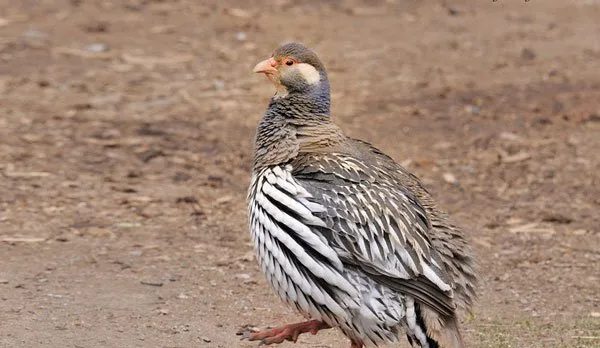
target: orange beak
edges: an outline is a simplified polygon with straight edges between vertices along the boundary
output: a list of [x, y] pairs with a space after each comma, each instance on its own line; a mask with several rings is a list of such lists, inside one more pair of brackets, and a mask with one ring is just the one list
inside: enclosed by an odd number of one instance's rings
[[253, 72], [258, 73], [271, 74], [275, 74], [279, 71], [275, 68], [280, 64], [272, 57], [270, 58], [260, 62], [254, 67]]

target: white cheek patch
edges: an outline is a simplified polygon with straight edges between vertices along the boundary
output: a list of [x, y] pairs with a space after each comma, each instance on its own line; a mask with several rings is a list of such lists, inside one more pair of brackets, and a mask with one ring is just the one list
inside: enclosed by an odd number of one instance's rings
[[318, 71], [312, 65], [305, 63], [301, 63], [296, 65], [296, 67], [303, 77], [308, 84], [312, 85], [317, 84], [320, 80], [320, 75]]

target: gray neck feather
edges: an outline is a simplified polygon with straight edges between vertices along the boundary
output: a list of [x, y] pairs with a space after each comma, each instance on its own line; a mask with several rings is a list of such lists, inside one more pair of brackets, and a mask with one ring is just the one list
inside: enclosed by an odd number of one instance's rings
[[330, 86], [326, 75], [322, 72], [321, 80], [317, 85], [313, 86], [305, 84], [300, 84], [301, 89], [297, 89], [292, 86], [288, 87], [288, 93], [285, 97], [272, 98], [268, 108], [267, 113], [272, 110], [275, 113], [280, 114], [288, 118], [300, 118], [329, 117], [330, 111]]
[[291, 90], [287, 96], [272, 99], [266, 111], [257, 128], [255, 143], [254, 168], [258, 169], [265, 166], [285, 163], [297, 155], [300, 145], [297, 138], [298, 128], [304, 126], [315, 126], [329, 123], [330, 109], [330, 97], [329, 84], [325, 76], [320, 83], [309, 90], [299, 91]]

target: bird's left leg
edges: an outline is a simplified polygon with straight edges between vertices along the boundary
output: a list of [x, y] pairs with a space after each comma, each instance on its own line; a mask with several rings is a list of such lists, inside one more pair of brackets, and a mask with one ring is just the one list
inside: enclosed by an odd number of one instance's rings
[[251, 341], [260, 340], [263, 345], [282, 343], [286, 340], [296, 342], [300, 334], [309, 332], [315, 335], [319, 330], [331, 328], [328, 324], [317, 320], [311, 320], [304, 322], [290, 324], [275, 328], [248, 334], [244, 337]]

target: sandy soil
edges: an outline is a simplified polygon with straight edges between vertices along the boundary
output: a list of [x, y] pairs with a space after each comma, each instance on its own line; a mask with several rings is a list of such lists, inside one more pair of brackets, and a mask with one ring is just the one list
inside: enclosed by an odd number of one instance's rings
[[[262, 77], [251, 74], [253, 65], [284, 40], [297, 39], [316, 49], [329, 68], [333, 91], [333, 118], [349, 135], [371, 141], [420, 176], [443, 205], [467, 231], [481, 262], [480, 298], [473, 315], [464, 317], [465, 336], [472, 347], [600, 347], [600, 2], [591, 0], [415, 1], [278, 1], [268, 4], [258, 1], [131, 0], [127, 1], [4, 1], [0, 1], [0, 347], [256, 347], [255, 343], [241, 342], [235, 333], [244, 325], [263, 327], [300, 319], [271, 293], [254, 260], [247, 228], [245, 203], [254, 129], [273, 90]], [[295, 347], [345, 347], [349, 344], [338, 332], [331, 331], [301, 338]]]

